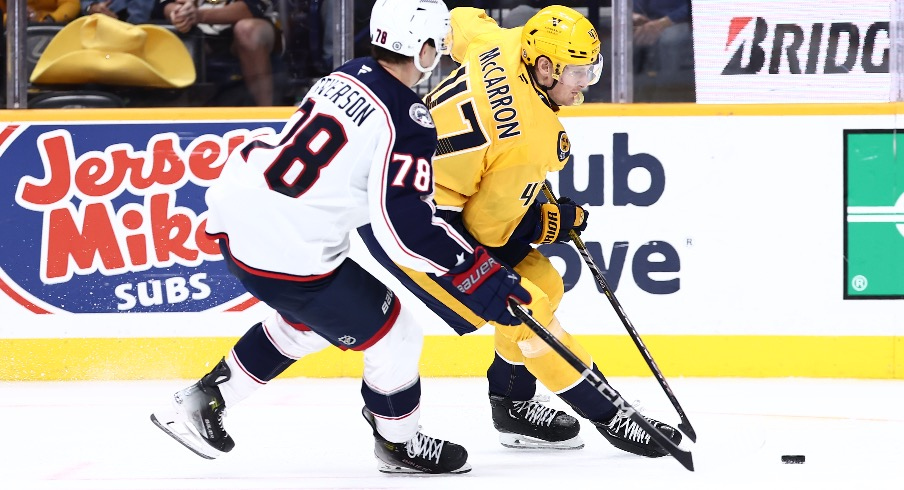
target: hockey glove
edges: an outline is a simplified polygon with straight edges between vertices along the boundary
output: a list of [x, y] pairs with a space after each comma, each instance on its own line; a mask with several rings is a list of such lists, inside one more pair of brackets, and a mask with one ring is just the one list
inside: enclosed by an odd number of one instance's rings
[[541, 204], [539, 225], [540, 229], [539, 237], [533, 243], [539, 244], [560, 243], [570, 241], [569, 232], [573, 230], [579, 235], [586, 229], [589, 213], [570, 199], [566, 197], [560, 197], [557, 204], [545, 203]]
[[470, 259], [452, 269], [442, 277], [449, 280], [465, 296], [459, 297], [463, 304], [485, 320], [507, 325], [517, 325], [521, 323], [508, 309], [508, 299], [512, 298], [523, 304], [531, 303], [531, 296], [520, 284], [520, 275], [503, 267], [482, 247], [477, 247]]

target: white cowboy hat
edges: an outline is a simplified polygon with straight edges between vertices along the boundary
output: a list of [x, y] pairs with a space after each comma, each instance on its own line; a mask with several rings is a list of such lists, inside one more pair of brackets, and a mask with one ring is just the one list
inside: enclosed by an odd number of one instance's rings
[[75, 19], [56, 34], [40, 57], [30, 77], [31, 83], [52, 84], [77, 84], [94, 83], [112, 85], [141, 86], [169, 88], [182, 88], [194, 83], [196, 76], [193, 60], [181, 40], [173, 33], [162, 27], [148, 24], [133, 25], [102, 14], [95, 14]]

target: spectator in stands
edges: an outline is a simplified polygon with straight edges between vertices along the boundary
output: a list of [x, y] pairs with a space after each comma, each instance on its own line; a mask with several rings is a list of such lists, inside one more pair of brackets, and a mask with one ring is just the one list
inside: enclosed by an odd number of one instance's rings
[[[512, 28], [522, 26], [534, 15], [541, 9], [553, 5], [561, 5], [574, 8], [587, 7], [586, 3], [600, 3], [598, 2], [575, 1], [563, 0], [499, 0], [497, 4], [491, 6], [503, 9], [509, 9], [502, 19], [500, 25], [505, 28]], [[483, 8], [489, 7], [484, 5], [458, 5], [461, 6], [473, 6]], [[465, 4], [468, 2], [459, 2]]]
[[274, 101], [273, 74], [271, 55], [275, 50], [281, 47], [277, 30], [274, 23], [274, 12], [270, 0], [223, 0], [217, 1], [197, 0], [162, 0], [162, 15], [180, 32], [185, 33], [197, 26], [206, 36], [206, 40], [213, 55], [231, 53], [237, 57], [244, 82], [255, 103], [260, 106], [271, 106]]
[[97, 13], [109, 16], [135, 25], [147, 23], [151, 17], [151, 13], [157, 0], [81, 0], [82, 15], [89, 15]]
[[[79, 16], [79, 0], [27, 0], [27, 19], [29, 23], [56, 23], [65, 24]], [[2, 10], [4, 23], [6, 22], [6, 15], [7, 9], [5, 0], [0, 0], [0, 10]]]
[[691, 14], [691, 0], [634, 0], [633, 21], [634, 66], [636, 79], [640, 84], [636, 95], [643, 97], [647, 88], [651, 90], [647, 95], [652, 100], [676, 102], [695, 100], [694, 91], [694, 74]]
[[633, 17], [634, 25], [634, 44], [638, 46], [650, 46], [662, 40], [668, 40], [672, 38], [679, 40], [689, 38], [689, 27], [691, 18], [690, 1], [686, 0], [635, 0]]

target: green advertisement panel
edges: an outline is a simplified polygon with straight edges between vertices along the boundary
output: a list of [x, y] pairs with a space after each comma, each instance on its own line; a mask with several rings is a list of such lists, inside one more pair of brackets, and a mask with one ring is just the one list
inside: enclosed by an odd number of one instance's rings
[[904, 134], [893, 130], [849, 130], [844, 132], [845, 153], [844, 170], [844, 299], [904, 299], [904, 158], [898, 158], [897, 151], [904, 151]]

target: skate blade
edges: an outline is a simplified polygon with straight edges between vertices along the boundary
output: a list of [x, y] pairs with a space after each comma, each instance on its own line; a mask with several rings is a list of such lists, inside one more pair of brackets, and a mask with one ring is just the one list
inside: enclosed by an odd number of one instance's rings
[[189, 428], [187, 424], [179, 420], [175, 413], [156, 412], [151, 414], [150, 419], [155, 425], [192, 452], [203, 458], [211, 460], [217, 458], [225, 453], [212, 447], [197, 434]]
[[567, 440], [561, 441], [548, 441], [519, 434], [507, 433], [499, 433], [499, 443], [505, 447], [516, 449], [531, 449], [576, 450], [584, 447], [583, 441], [579, 435]]
[[428, 473], [407, 467], [393, 464], [389, 464], [377, 458], [378, 464], [378, 470], [383, 473], [392, 474], [417, 475], [426, 476], [437, 476], [451, 474], [460, 474], [469, 472], [472, 468], [469, 463], [465, 463], [462, 467], [447, 473]]

